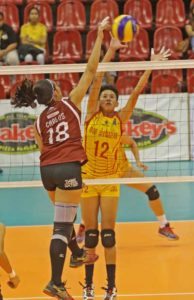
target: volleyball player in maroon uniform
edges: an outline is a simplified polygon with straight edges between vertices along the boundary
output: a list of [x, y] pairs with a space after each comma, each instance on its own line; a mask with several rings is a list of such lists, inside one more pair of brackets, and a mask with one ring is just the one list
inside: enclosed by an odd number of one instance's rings
[[[46, 79], [38, 81], [34, 85], [30, 80], [25, 80], [17, 90], [12, 102], [15, 107], [29, 106], [36, 107], [35, 99], [40, 104], [46, 105], [46, 109], [42, 112], [35, 124], [35, 136], [41, 152], [40, 159], [40, 166], [41, 176], [43, 184], [55, 206], [54, 213], [54, 227], [50, 247], [50, 252], [52, 275], [51, 280], [44, 289], [44, 293], [62, 300], [70, 300], [74, 299], [70, 296], [61, 280], [66, 253], [67, 245], [78, 258], [80, 249], [76, 245], [76, 240], [71, 238], [74, 233], [73, 224], [75, 219], [82, 189], [81, 166], [87, 159], [86, 155], [82, 146], [81, 139], [80, 120], [81, 114], [80, 110], [81, 106], [81, 102], [89, 87], [95, 75], [99, 60], [102, 40], [103, 40], [103, 29], [109, 29], [109, 19], [107, 16], [99, 25], [96, 41], [85, 71], [78, 84], [71, 92], [68, 99], [61, 98], [60, 91], [58, 87], [51, 81]], [[87, 262], [91, 262], [95, 261], [97, 257], [88, 258]], [[84, 255], [82, 251], [80, 260]]]

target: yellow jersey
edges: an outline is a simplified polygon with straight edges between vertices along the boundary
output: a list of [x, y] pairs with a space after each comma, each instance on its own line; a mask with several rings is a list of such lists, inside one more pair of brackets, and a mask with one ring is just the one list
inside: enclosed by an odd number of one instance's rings
[[117, 177], [118, 165], [117, 153], [120, 147], [120, 142], [122, 134], [122, 124], [117, 112], [111, 117], [106, 116], [100, 111], [93, 115], [91, 119], [85, 122], [84, 135], [84, 146], [87, 156], [88, 160], [87, 164], [83, 168], [83, 178], [98, 178]]
[[124, 147], [121, 144], [118, 152], [118, 177], [123, 177], [125, 174], [129, 169], [130, 164], [127, 158]]
[[[21, 39], [27, 37], [27, 36], [33, 40], [37, 48], [41, 48], [40, 45], [36, 44], [36, 41], [40, 41], [40, 40], [45, 38], [47, 35], [47, 30], [45, 25], [41, 23], [37, 23], [36, 25], [32, 25], [31, 23], [27, 23], [23, 25], [22, 24], [20, 36]], [[41, 47], [44, 48], [46, 47], [46, 43], [45, 45]]]

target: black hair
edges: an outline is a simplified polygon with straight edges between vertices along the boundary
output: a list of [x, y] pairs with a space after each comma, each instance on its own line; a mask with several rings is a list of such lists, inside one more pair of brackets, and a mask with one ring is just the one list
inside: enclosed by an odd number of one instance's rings
[[39, 16], [40, 14], [40, 13], [39, 9], [35, 6], [31, 7], [28, 13], [29, 16], [32, 10], [36, 10]]
[[2, 12], [0, 12], [0, 15], [3, 19], [4, 17], [4, 13]]
[[107, 84], [105, 85], [103, 85], [100, 90], [99, 95], [100, 98], [101, 93], [106, 90], [110, 90], [114, 92], [116, 96], [116, 97], [118, 101], [119, 96], [118, 91], [115, 86]]
[[34, 85], [32, 80], [26, 79], [24, 80], [23, 80], [20, 86], [18, 86], [14, 96], [13, 96], [11, 100], [11, 104], [15, 107], [26, 107], [30, 106], [33, 108], [37, 107], [36, 106], [36, 99], [39, 104], [47, 105], [46, 106], [50, 103], [53, 98], [54, 88], [52, 81], [46, 79], [37, 81]]
[[44, 80], [40, 80], [34, 85], [33, 90], [34, 93], [39, 104], [48, 105], [52, 99], [53, 97], [54, 89], [55, 91], [54, 85], [52, 81], [47, 79], [42, 79]]

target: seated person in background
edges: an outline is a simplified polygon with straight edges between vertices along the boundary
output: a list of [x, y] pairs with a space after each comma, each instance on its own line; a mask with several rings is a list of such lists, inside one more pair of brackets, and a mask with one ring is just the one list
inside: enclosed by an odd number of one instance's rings
[[21, 44], [19, 48], [19, 52], [20, 60], [25, 62], [30, 63], [34, 60], [35, 60], [40, 64], [44, 64], [45, 62], [45, 58], [47, 35], [47, 30], [45, 25], [39, 22], [39, 11], [36, 7], [32, 7], [29, 12], [29, 22], [23, 25], [22, 25], [20, 34]]
[[192, 50], [193, 53], [194, 51], [194, 3], [192, 3], [190, 8], [190, 12], [188, 20], [187, 19], [185, 29], [188, 36], [189, 37]]
[[16, 51], [17, 45], [17, 35], [12, 28], [8, 24], [4, 23], [4, 15], [1, 11], [0, 14], [0, 64], [3, 63], [4, 63], [8, 65], [17, 65], [19, 64], [19, 60], [17, 50]]

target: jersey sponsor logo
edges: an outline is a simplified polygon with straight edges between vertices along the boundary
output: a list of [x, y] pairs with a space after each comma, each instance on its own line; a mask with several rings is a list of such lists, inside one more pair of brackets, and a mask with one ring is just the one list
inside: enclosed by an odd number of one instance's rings
[[46, 126], [47, 128], [51, 127], [57, 123], [65, 119], [65, 115], [62, 111], [62, 113], [56, 115], [59, 115], [57, 116], [52, 117], [49, 121], [46, 122]]
[[104, 234], [105, 239], [107, 237], [111, 237], [112, 235], [108, 233]]
[[92, 126], [91, 126], [89, 130], [89, 132], [90, 134], [95, 136], [98, 135], [98, 137], [103, 137], [113, 139], [117, 139], [118, 137], [118, 133], [116, 132], [114, 132], [110, 130], [105, 129], [105, 130], [102, 129], [98, 130], [98, 128], [96, 128]]
[[151, 112], [145, 111], [141, 109], [135, 109], [130, 120], [128, 122], [125, 127], [125, 132], [135, 140], [139, 148], [146, 148], [154, 146], [165, 141], [172, 135], [176, 133], [177, 131], [176, 123], [167, 119], [161, 115]]
[[59, 111], [57, 111], [52, 113], [48, 115], [47, 114], [47, 119], [50, 119], [58, 115], [59, 113]]
[[109, 130], [103, 130], [103, 129], [99, 131], [98, 135], [99, 137], [103, 137], [113, 139], [117, 139], [118, 135], [117, 132], [107, 131]]
[[34, 124], [36, 117], [27, 113], [13, 112], [15, 113], [11, 113], [5, 114], [0, 118], [0, 152], [3, 153], [8, 154], [12, 153], [17, 154], [33, 152], [38, 150], [38, 147], [35, 142], [34, 133]]
[[57, 109], [56, 108], [52, 106], [48, 109], [49, 114], [52, 110], [53, 111]]
[[72, 179], [65, 180], [64, 185], [65, 188], [77, 187], [78, 186], [78, 182], [76, 178], [72, 178]]

